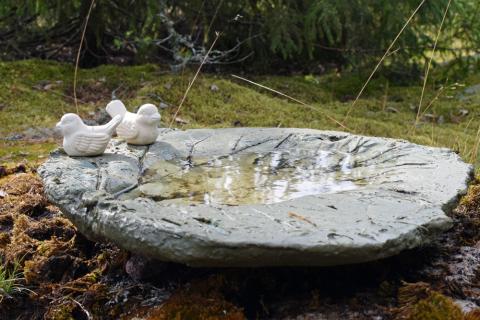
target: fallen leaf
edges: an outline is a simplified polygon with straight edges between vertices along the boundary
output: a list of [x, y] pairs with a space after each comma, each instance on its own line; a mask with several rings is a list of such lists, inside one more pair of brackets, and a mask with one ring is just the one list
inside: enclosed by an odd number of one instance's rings
[[469, 110], [465, 109], [460, 109], [459, 112], [459, 116], [464, 117], [468, 115], [469, 114]]
[[307, 218], [301, 215], [297, 214], [293, 212], [289, 212], [288, 214], [290, 217], [298, 219], [308, 223], [316, 227], [318, 226], [313, 222], [311, 221]]
[[49, 83], [50, 84], [46, 84], [43, 88], [43, 90], [47, 91], [53, 88], [53, 84]]
[[438, 118], [439, 117], [433, 114], [429, 113], [424, 115], [423, 115], [421, 119], [422, 121], [427, 122], [433, 123], [437, 122]]
[[161, 109], [165, 109], [169, 107], [169, 105], [163, 102], [160, 102], [159, 107]]

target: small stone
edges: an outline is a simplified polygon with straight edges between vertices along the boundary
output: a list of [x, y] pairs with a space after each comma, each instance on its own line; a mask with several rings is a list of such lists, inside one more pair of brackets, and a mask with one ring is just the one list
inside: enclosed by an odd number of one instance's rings
[[37, 83], [38, 84], [33, 85], [33, 88], [38, 90], [45, 91], [43, 90], [48, 90], [48, 88], [51, 88], [51, 84], [50, 81], [46, 80], [42, 80]]
[[10, 141], [15, 141], [22, 140], [24, 138], [24, 134], [18, 133], [14, 134], [13, 134], [5, 138], [5, 140]]
[[217, 85], [213, 84], [210, 86], [210, 90], [214, 92], [215, 92], [219, 91], [219, 87]]
[[163, 102], [160, 102], [159, 107], [160, 109], [164, 109], [169, 108], [169, 105]]
[[164, 86], [165, 89], [170, 90], [172, 88], [172, 84], [169, 82], [167, 83], [165, 83]]
[[4, 190], [0, 189], [0, 198], [3, 198], [7, 196], [8, 195]]
[[105, 124], [109, 122], [111, 118], [105, 110], [106, 109], [101, 108], [96, 111], [93, 116], [93, 119], [97, 125], [101, 125]]
[[179, 117], [176, 117], [175, 120], [176, 123], [181, 124], [188, 124], [189, 122], [189, 121]]
[[342, 95], [339, 100], [341, 101], [339, 102], [347, 102], [355, 99], [355, 96], [350, 94], [345, 94], [347, 95]]
[[479, 91], [480, 93], [480, 84], [476, 84], [469, 87], [465, 88], [464, 93], [468, 95], [473, 95], [478, 93]]
[[53, 88], [53, 84], [50, 83], [46, 85], [43, 87], [43, 90], [47, 91], [52, 89]]
[[427, 122], [433, 123], [437, 122], [438, 117], [436, 115], [428, 113], [429, 114], [424, 114], [422, 117], [422, 121]]
[[54, 129], [50, 128], [34, 127], [28, 129], [23, 132], [24, 138], [22, 139], [35, 140], [46, 140], [50, 138], [54, 137], [55, 134]]
[[390, 106], [386, 108], [386, 111], [389, 112], [393, 113], [397, 113], [399, 112], [398, 109], [397, 109], [393, 107]]
[[389, 97], [389, 101], [396, 102], [403, 102], [404, 100], [403, 96], [395, 95]]
[[137, 255], [132, 255], [126, 263], [125, 268], [126, 273], [135, 281], [147, 281], [157, 279], [162, 275], [167, 268], [167, 264]]

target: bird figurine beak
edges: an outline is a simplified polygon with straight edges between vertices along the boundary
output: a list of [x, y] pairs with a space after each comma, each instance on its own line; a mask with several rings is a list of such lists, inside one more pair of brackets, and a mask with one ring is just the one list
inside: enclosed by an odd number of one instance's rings
[[153, 123], [160, 121], [161, 118], [159, 114], [158, 113], [153, 115], [150, 118], [150, 119], [152, 122]]
[[54, 131], [61, 133], [63, 127], [61, 121], [59, 122], [55, 125]]

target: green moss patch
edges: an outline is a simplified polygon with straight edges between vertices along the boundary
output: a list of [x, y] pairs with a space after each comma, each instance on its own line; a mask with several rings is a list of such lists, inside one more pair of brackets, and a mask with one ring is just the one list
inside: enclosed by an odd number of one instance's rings
[[[193, 73], [188, 71], [178, 74], [172, 74], [164, 67], [150, 65], [123, 67], [106, 65], [93, 69], [79, 70], [77, 88], [78, 110], [82, 117], [89, 119], [97, 109], [103, 109], [112, 96], [123, 99], [131, 111], [144, 102], [152, 102], [162, 106], [163, 125], [186, 128], [209, 127], [258, 126], [305, 127], [321, 129], [347, 130], [355, 133], [407, 139], [417, 143], [451, 148], [459, 152], [467, 161], [478, 164], [480, 118], [477, 110], [480, 103], [480, 94], [464, 94], [465, 86], [476, 84], [480, 79], [473, 76], [461, 84], [431, 81], [424, 98], [423, 110], [415, 127], [417, 108], [421, 90], [420, 83], [412, 86], [400, 86], [380, 77], [373, 80], [365, 94], [352, 109], [352, 102], [364, 81], [361, 75], [332, 73], [324, 76], [256, 76], [253, 80], [307, 103], [310, 108], [266, 90], [226, 75], [201, 74], [194, 84], [180, 111], [178, 121], [172, 121], [172, 116], [181, 100]], [[53, 127], [64, 112], [77, 112], [73, 97], [73, 67], [65, 64], [35, 60], [0, 62], [0, 75], [3, 81], [0, 85], [0, 136], [4, 138], [32, 127]], [[56, 145], [52, 142], [1, 141], [0, 162], [25, 160], [31, 161], [44, 156]], [[344, 123], [346, 129], [335, 123], [332, 118]], [[351, 111], [349, 118], [345, 122], [345, 115]]]

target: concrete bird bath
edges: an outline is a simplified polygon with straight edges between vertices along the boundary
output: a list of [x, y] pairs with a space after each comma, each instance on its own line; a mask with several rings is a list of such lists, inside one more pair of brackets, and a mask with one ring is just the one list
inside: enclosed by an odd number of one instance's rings
[[347, 133], [301, 129], [259, 128], [234, 128], [236, 129], [162, 130], [155, 144], [146, 147], [134, 146], [114, 140], [103, 156], [96, 157], [72, 158], [58, 151], [39, 169], [49, 198], [90, 238], [107, 239], [126, 249], [162, 260], [183, 263], [194, 266], [324, 266], [365, 262], [394, 255], [404, 250], [428, 244], [440, 233], [451, 227], [451, 220], [444, 214], [453, 207], [472, 177], [472, 168], [450, 150], [422, 146], [399, 140], [351, 135]]

